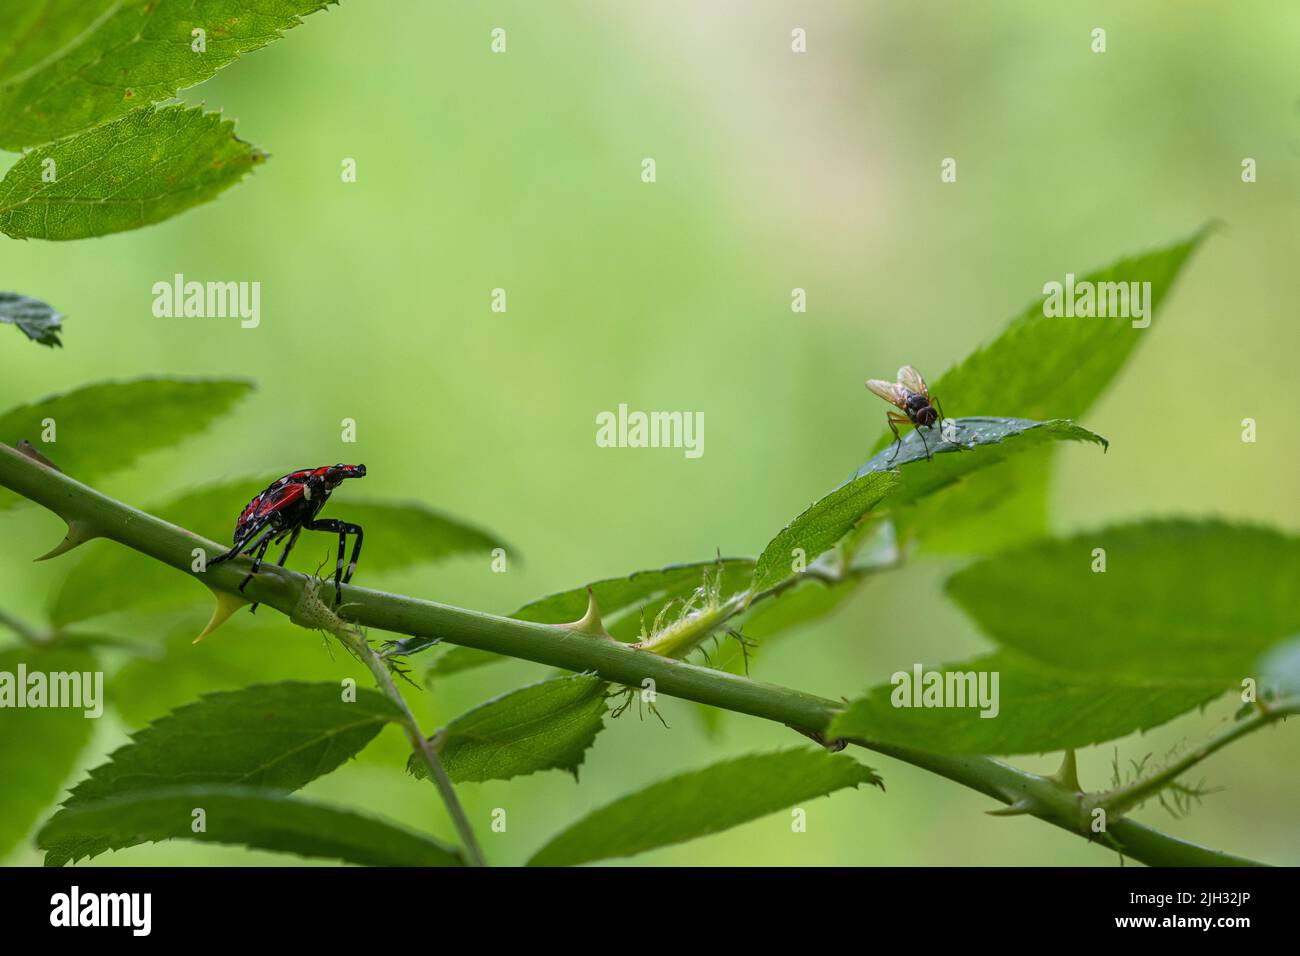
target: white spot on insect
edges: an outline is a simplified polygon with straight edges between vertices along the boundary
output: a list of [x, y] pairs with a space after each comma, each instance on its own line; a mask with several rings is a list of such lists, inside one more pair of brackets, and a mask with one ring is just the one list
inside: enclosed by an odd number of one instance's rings
[[304, 498], [310, 502], [312, 495], [311, 489], [309, 485], [304, 485]]

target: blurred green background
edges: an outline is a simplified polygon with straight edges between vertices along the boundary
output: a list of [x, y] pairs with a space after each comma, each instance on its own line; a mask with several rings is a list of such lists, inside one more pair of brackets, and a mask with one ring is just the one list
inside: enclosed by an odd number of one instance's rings
[[[1031, 3], [452, 3], [347, 0], [183, 97], [224, 111], [272, 160], [216, 202], [146, 230], [77, 243], [0, 242], [0, 285], [50, 301], [66, 314], [65, 349], [45, 350], [0, 333], [0, 402], [4, 407], [95, 380], [157, 374], [251, 377], [260, 389], [212, 430], [102, 485], [135, 505], [160, 500], [200, 482], [343, 460], [365, 461], [371, 476], [329, 506], [345, 518], [347, 497], [421, 500], [497, 531], [521, 551], [506, 575], [473, 560], [386, 576], [360, 572], [358, 582], [497, 612], [597, 577], [723, 554], [755, 554], [786, 521], [855, 468], [883, 427], [884, 406], [861, 386], [909, 361], [933, 378], [995, 333], [1049, 281], [1181, 238], [1211, 218], [1226, 223], [1199, 251], [1137, 356], [1084, 424], [1112, 440], [1109, 454], [1066, 448], [1053, 495], [1058, 531], [1153, 514], [1215, 514], [1300, 528], [1295, 482], [1299, 435], [1288, 413], [1300, 402], [1297, 249], [1300, 202], [1300, 8], [1286, 2], [1050, 5]], [[862, 753], [890, 788], [844, 792], [808, 805], [808, 832], [795, 835], [782, 813], [714, 837], [637, 857], [644, 864], [1116, 864], [1115, 855], [1027, 818], [988, 820], [988, 799], [884, 757]], [[631, 713], [612, 723], [587, 757], [580, 787], [561, 772], [459, 788], [493, 862], [518, 863], [574, 818], [642, 784], [726, 755], [799, 743], [786, 728], [728, 714], [711, 740], [687, 703], [660, 701], [671, 730]], [[929, 560], [871, 583], [837, 615], [775, 645], [755, 676], [834, 697], [852, 695], [914, 661], [956, 660], [988, 645], [937, 593], [955, 563]], [[1186, 838], [1277, 863], [1300, 863], [1295, 727], [1259, 733], [1204, 765], [1215, 794], [1183, 821], [1148, 806], [1137, 817]], [[352, 763], [304, 791], [451, 837], [431, 787], [405, 776], [397, 757]], [[62, 533], [53, 516], [29, 509], [0, 517], [0, 603], [35, 621], [69, 566], [26, 563]], [[180, 272], [190, 279], [262, 281], [262, 325], [245, 331], [234, 320], [153, 318], [151, 286]], [[595, 447], [594, 416], [618, 407], [705, 412], [705, 454]], [[448, 679], [411, 698], [428, 730], [483, 699], [546, 672], [517, 663]], [[282, 863], [292, 858], [177, 842], [108, 854], [97, 863]], [[1122, 760], [1204, 737], [1231, 712], [1226, 704], [1118, 745]], [[113, 627], [149, 642], [203, 622], [198, 611]], [[1113, 745], [1080, 756], [1084, 785], [1108, 784]], [[83, 763], [93, 766], [124, 738], [121, 723], [105, 718]], [[253, 633], [241, 620], [191, 651]], [[491, 28], [507, 29], [508, 54], [489, 52]], [[508, 809], [507, 833], [487, 831], [492, 808]], [[339, 442], [341, 418], [357, 419], [357, 445]], [[958, 183], [940, 184], [939, 162], [957, 158]], [[790, 313], [791, 288], [807, 289], [808, 313]], [[1258, 443], [1241, 443], [1240, 420], [1258, 419]], [[489, 311], [492, 288], [507, 289], [508, 313]], [[792, 28], [807, 30], [808, 53], [790, 52]], [[1258, 161], [1258, 183], [1241, 183], [1242, 158]], [[340, 182], [343, 158], [357, 160], [359, 182]], [[642, 158], [656, 159], [658, 182], [640, 182]], [[1107, 29], [1108, 52], [1092, 53], [1090, 31]], [[401, 743], [391, 727], [381, 742], [395, 756]], [[8, 863], [38, 862], [35, 850], [19, 850]]]

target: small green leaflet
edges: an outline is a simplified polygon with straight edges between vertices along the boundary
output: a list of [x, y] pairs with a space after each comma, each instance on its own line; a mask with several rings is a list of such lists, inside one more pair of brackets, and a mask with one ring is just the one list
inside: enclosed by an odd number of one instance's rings
[[[344, 701], [340, 683], [285, 682], [253, 686], [239, 691], [210, 694], [159, 719], [136, 734], [72, 790], [51, 825], [75, 808], [131, 794], [184, 784], [248, 785], [289, 792], [335, 769], [366, 746], [386, 724], [400, 718], [398, 710], [386, 697], [369, 689], [356, 689], [354, 702]], [[93, 856], [111, 847], [91, 834], [80, 842], [64, 844], [61, 852], [72, 858]]]
[[[592, 675], [575, 675], [550, 679], [506, 693], [456, 718], [432, 737], [448, 775], [454, 782], [507, 779], [549, 769], [563, 769], [577, 776], [586, 751], [605, 724], [607, 683]], [[411, 755], [406, 769], [417, 777], [427, 776], [427, 767], [417, 755]]]
[[262, 48], [302, 22], [301, 17], [326, 7], [330, 0], [43, 0], [25, 0], [0, 9], [0, 148], [15, 151], [45, 143], [111, 120], [147, 104], [171, 99], [178, 91], [201, 82], [243, 54]]
[[14, 292], [0, 291], [0, 322], [14, 325], [28, 338], [36, 343], [52, 347], [61, 346], [60, 334], [62, 326], [62, 316], [47, 303]]
[[774, 752], [750, 755], [717, 763], [703, 769], [667, 779], [595, 810], [556, 836], [531, 858], [529, 866], [565, 866], [631, 855], [712, 834], [762, 817], [784, 808], [847, 787], [869, 784], [884, 787], [874, 771], [849, 757], [804, 747]]
[[862, 517], [876, 507], [894, 487], [898, 480], [897, 472], [881, 471], [858, 475], [813, 504], [790, 523], [764, 548], [755, 568], [751, 587], [755, 595], [778, 584], [795, 574], [794, 565], [797, 558], [808, 564], [833, 546], [853, 528]]
[[[89, 545], [77, 571], [67, 578], [53, 600], [51, 619], [58, 624], [84, 620], [127, 607], [160, 607], [206, 599], [205, 592], [184, 575], [145, 556], [110, 543]], [[365, 566], [366, 573], [410, 566], [463, 555], [486, 554], [503, 545], [499, 537], [474, 526], [415, 503], [391, 504], [353, 500], [354, 489], [348, 485], [346, 502], [341, 497], [326, 504], [325, 517], [346, 511], [347, 520], [363, 525], [370, 548]], [[250, 478], [196, 488], [150, 510], [152, 514], [221, 543], [230, 541], [236, 519], [247, 502], [281, 474]], [[324, 560], [332, 561], [337, 538], [305, 532], [288, 566], [312, 571]]]
[[[131, 791], [121, 796], [78, 805], [55, 816], [38, 834], [38, 845], [46, 851], [46, 866], [60, 866], [94, 853], [87, 848], [116, 849], [173, 838], [233, 845], [373, 866], [462, 866], [458, 852], [426, 835], [351, 810], [298, 799], [273, 790], [216, 784], [204, 784]], [[194, 831], [195, 810], [203, 812], [204, 830]]]
[[192, 207], [211, 200], [265, 160], [265, 154], [234, 136], [233, 124], [217, 114], [172, 105], [158, 109], [148, 108], [24, 154], [0, 182], [0, 231], [15, 239], [71, 240], [111, 234], [160, 222]]
[[1173, 519], [1147, 521], [1095, 530], [1064, 539], [1043, 541], [991, 557], [958, 572], [947, 583], [948, 594], [995, 642], [1056, 667], [1074, 672], [1131, 677], [1143, 681], [1177, 680], [1237, 683], [1256, 674], [1258, 657], [1300, 629], [1300, 603], [1296, 599], [1296, 583], [1300, 578], [1300, 539], [1269, 528], [1221, 522]]
[[[70, 477], [88, 483], [128, 467], [146, 453], [175, 446], [185, 437], [200, 432], [223, 415], [253, 388], [250, 382], [236, 380], [172, 379], [157, 378], [89, 385], [0, 413], [0, 442], [14, 446], [27, 439]], [[22, 500], [6, 490], [0, 493], [0, 510]], [[50, 419], [57, 429], [53, 442], [45, 441]]]
[[[0, 816], [0, 859], [4, 858], [28, 833], [44, 811], [56, 801], [99, 721], [85, 717], [85, 708], [16, 708], [10, 700], [0, 712]], [[88, 675], [101, 668], [89, 652], [57, 647], [18, 648], [0, 652], [0, 673], [17, 675], [19, 665], [25, 665], [29, 672], [77, 674]], [[0, 697], [6, 692], [0, 684]]]
[[[911, 666], [849, 705], [833, 722], [827, 737], [872, 741], [937, 753], [1005, 755], [1048, 752], [1092, 745], [1156, 727], [1223, 694], [1225, 683], [1138, 682], [1084, 676], [1047, 668], [1006, 651], [938, 668], [924, 668], [919, 684]], [[935, 706], [923, 706], [928, 698]], [[926, 698], [927, 686], [934, 694]]]

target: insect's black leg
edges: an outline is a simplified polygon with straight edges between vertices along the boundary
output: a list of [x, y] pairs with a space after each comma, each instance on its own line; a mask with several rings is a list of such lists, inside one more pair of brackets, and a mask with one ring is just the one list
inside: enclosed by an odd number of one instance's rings
[[207, 566], [218, 564], [236, 556], [239, 552], [242, 546], [238, 544], [229, 550], [221, 554], [208, 559]]
[[[294, 546], [297, 540], [301, 530], [301, 525], [294, 528], [276, 564], [277, 567], [283, 567], [286, 561], [288, 555]], [[259, 605], [258, 603], [254, 603], [250, 609], [250, 613], [255, 613]], [[281, 539], [275, 539], [277, 543]]]
[[887, 464], [893, 462], [896, 458], [901, 447], [901, 443], [902, 439], [893, 417], [887, 414], [887, 421], [895, 439], [893, 454], [887, 460]]
[[346, 545], [346, 532], [340, 530], [338, 537], [338, 551], [336, 567], [334, 578], [335, 590], [334, 601], [335, 607], [341, 602], [341, 588], [344, 557]]
[[[945, 415], [940, 402], [936, 397], [934, 400], [934, 404], [938, 411], [940, 418], [939, 420], [941, 428], [941, 437], [951, 445], [960, 451], [964, 451], [969, 450], [958, 441], [954, 441], [946, 436], [942, 427], [943, 422], [947, 420], [947, 416]], [[953, 431], [955, 434], [955, 425]]]
[[301, 525], [294, 528], [277, 562], [277, 567], [283, 567], [286, 561], [288, 555], [295, 545], [301, 530]]
[[[362, 531], [360, 526], [331, 519], [320, 519], [303, 524], [306, 529], [336, 532], [339, 536], [339, 546], [335, 577], [335, 594], [334, 603], [336, 607], [341, 601], [341, 587], [345, 580], [350, 580], [359, 556]], [[352, 555], [352, 563], [344, 579], [343, 564], [346, 545], [346, 538], [349, 533], [357, 537]]]
[[[207, 561], [208, 566], [220, 563], [235, 557], [242, 552], [247, 553], [255, 548], [259, 542], [257, 538], [266, 527], [269, 522], [266, 518], [249, 526], [247, 532], [226, 552], [212, 558]], [[253, 542], [251, 546], [246, 547], [249, 541]]]
[[919, 425], [915, 430], [919, 436], [923, 444], [923, 448], [925, 449], [927, 460], [932, 460], [932, 456], [928, 449], [928, 444], [926, 441], [924, 433]]
[[242, 592], [246, 586], [260, 570], [261, 562], [275, 535], [277, 529], [271, 527], [247, 550], [251, 552], [256, 547], [256, 552], [251, 570], [240, 584], [238, 589]]
[[353, 524], [349, 526], [350, 531], [355, 535], [353, 548], [347, 568], [343, 578], [343, 583], [349, 583], [353, 577], [362, 547], [363, 533], [361, 526]]

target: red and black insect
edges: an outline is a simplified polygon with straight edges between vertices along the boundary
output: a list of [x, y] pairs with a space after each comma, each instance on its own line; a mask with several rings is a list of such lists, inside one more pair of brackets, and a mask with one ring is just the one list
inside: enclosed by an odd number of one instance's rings
[[[341, 585], [351, 581], [360, 555], [363, 535], [361, 526], [333, 519], [320, 519], [316, 517], [335, 488], [345, 479], [366, 477], [365, 465], [337, 464], [292, 472], [278, 479], [251, 500], [240, 515], [235, 527], [232, 549], [209, 560], [209, 567], [242, 554], [254, 554], [251, 571], [239, 585], [240, 592], [260, 569], [263, 558], [270, 545], [289, 537], [276, 565], [283, 566], [302, 529], [338, 533], [338, 558], [334, 577], [336, 606], [341, 602]], [[345, 540], [350, 533], [355, 536], [349, 563], [344, 573]]]

